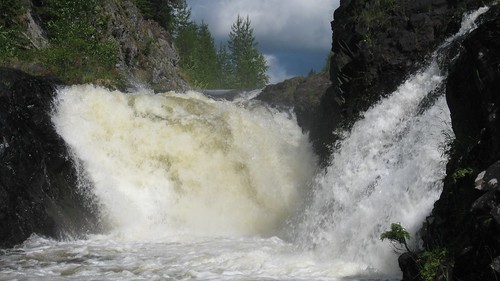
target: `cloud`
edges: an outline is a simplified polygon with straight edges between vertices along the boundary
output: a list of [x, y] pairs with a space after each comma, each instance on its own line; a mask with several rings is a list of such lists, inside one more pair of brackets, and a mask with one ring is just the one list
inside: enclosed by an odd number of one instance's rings
[[268, 74], [271, 79], [270, 83], [275, 83], [292, 76], [305, 75], [312, 69], [319, 71], [323, 67], [325, 59], [331, 46], [331, 35], [330, 22], [333, 18], [333, 12], [339, 5], [339, 0], [186, 0], [192, 11], [192, 19], [197, 22], [204, 22], [208, 25], [216, 44], [227, 41], [231, 26], [235, 22], [238, 15], [250, 18], [255, 37], [258, 44], [257, 48], [266, 55], [267, 62], [270, 67]]
[[334, 11], [338, 6], [339, 0], [216, 0], [189, 0], [188, 4], [192, 7], [192, 18], [199, 22], [203, 21], [208, 24], [215, 39], [224, 40], [229, 32], [238, 15], [245, 17], [248, 15], [252, 23], [252, 26], [261, 51], [268, 52], [285, 46], [289, 49], [325, 50], [329, 48], [331, 43], [331, 36], [330, 23]]
[[267, 74], [269, 75], [270, 81], [269, 79], [270, 84], [274, 84], [287, 79], [293, 77], [294, 75], [288, 73], [285, 67], [281, 64], [276, 56], [267, 54], [263, 54], [266, 60], [266, 62], [269, 67]]

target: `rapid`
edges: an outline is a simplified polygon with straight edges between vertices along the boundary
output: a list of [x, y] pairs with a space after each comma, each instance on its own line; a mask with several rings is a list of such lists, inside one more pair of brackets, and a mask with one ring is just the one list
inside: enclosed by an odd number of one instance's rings
[[443, 152], [451, 132], [449, 112], [442, 91], [447, 72], [439, 67], [440, 50], [475, 27], [474, 20], [487, 9], [481, 9], [464, 18], [462, 29], [441, 46], [422, 69], [408, 78], [396, 91], [370, 108], [336, 146], [325, 169], [319, 169], [307, 135], [297, 125], [293, 113], [275, 110], [251, 98], [257, 93], [246, 93], [232, 100], [214, 98], [196, 92], [155, 94], [147, 90], [125, 93], [91, 85], [74, 85], [59, 89], [52, 116], [54, 125], [69, 147], [80, 176], [80, 187], [98, 202], [104, 233], [87, 235], [86, 239], [54, 240], [34, 235], [18, 247], [0, 251], [0, 280], [397, 280], [400, 276], [396, 255], [388, 242], [380, 241], [380, 234], [397, 221], [412, 233], [412, 247], [419, 247], [418, 231], [441, 192], [446, 162]]

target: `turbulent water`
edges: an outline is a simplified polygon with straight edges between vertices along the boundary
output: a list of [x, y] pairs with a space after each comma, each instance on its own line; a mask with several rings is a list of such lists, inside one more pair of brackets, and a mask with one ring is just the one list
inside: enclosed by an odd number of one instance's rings
[[[399, 222], [415, 235], [440, 192], [446, 163], [442, 153], [450, 130], [449, 113], [441, 90], [445, 73], [438, 68], [437, 51], [431, 62], [399, 87], [393, 94], [368, 110], [339, 144], [326, 169], [319, 171], [307, 137], [296, 124], [292, 114], [275, 111], [244, 96], [231, 101], [214, 99], [196, 92], [153, 94], [145, 90], [132, 93], [113, 92], [91, 85], [70, 86], [59, 90], [53, 118], [56, 129], [72, 150], [75, 163], [80, 170], [82, 188], [90, 191], [99, 203], [104, 233], [77, 240], [59, 241], [33, 236], [17, 248], [3, 251], [0, 257], [0, 280], [382, 280], [399, 278], [397, 256], [387, 242], [379, 241], [380, 234], [394, 222]], [[458, 36], [473, 27], [473, 21], [484, 9], [468, 17]], [[418, 236], [411, 243], [418, 248]]]

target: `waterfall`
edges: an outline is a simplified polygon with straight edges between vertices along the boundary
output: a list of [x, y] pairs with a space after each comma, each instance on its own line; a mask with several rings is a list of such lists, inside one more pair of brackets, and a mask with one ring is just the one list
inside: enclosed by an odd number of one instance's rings
[[370, 108], [345, 136], [331, 157], [330, 163], [324, 172], [316, 176], [311, 200], [295, 230], [298, 242], [305, 248], [316, 249], [321, 255], [341, 257], [345, 261], [355, 262], [378, 271], [386, 272], [397, 271], [395, 267], [397, 257], [388, 243], [380, 242], [380, 235], [390, 228], [391, 223], [397, 222], [408, 229], [413, 238], [411, 242], [413, 247], [418, 247], [418, 231], [441, 193], [446, 161], [443, 155], [449, 136], [452, 135], [450, 115], [443, 93], [442, 85], [447, 72], [439, 67], [440, 56], [453, 41], [475, 28], [474, 20], [481, 14], [487, 11], [485, 7], [464, 17], [461, 30], [449, 39], [433, 54], [427, 66], [409, 78], [391, 95]]
[[132, 238], [159, 237], [183, 232], [202, 235], [272, 235], [296, 208], [303, 196], [304, 188], [312, 178], [315, 171], [315, 158], [306, 137], [287, 114], [250, 104], [245, 107], [226, 101], [216, 101], [194, 92], [182, 94], [170, 93], [154, 95], [145, 91], [127, 94], [89, 85], [67, 87], [60, 90], [53, 119], [57, 130], [67, 142], [84, 168], [95, 194], [103, 208], [103, 219], [110, 231]]
[[0, 279], [58, 279], [67, 277], [73, 280], [101, 279], [124, 280], [383, 280], [398, 278], [397, 255], [387, 242], [380, 241], [380, 234], [389, 229], [391, 223], [398, 222], [412, 233], [411, 247], [419, 247], [418, 231], [441, 191], [446, 162], [443, 152], [451, 133], [449, 112], [443, 95], [446, 70], [441, 68], [441, 55], [457, 39], [474, 28], [474, 20], [487, 9], [481, 9], [464, 18], [462, 29], [443, 44], [420, 71], [409, 77], [396, 91], [372, 106], [341, 140], [324, 170], [319, 170], [307, 136], [297, 125], [293, 114], [277, 111], [251, 99], [256, 92], [240, 95], [226, 93], [230, 101], [193, 92], [155, 94], [146, 90], [124, 93], [92, 85], [76, 85], [59, 88], [51, 120], [71, 151], [80, 176], [81, 188], [92, 193], [99, 206], [104, 232], [79, 240], [59, 241], [33, 236], [20, 247], [0, 253]]

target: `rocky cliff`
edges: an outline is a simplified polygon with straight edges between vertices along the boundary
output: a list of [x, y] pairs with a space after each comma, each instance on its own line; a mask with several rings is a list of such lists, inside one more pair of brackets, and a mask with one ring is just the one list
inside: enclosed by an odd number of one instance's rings
[[9, 247], [22, 242], [33, 233], [62, 238], [66, 235], [74, 237], [98, 229], [97, 208], [85, 194], [84, 185], [79, 189], [77, 173], [64, 142], [55, 131], [49, 116], [55, 91], [56, 80], [34, 77], [16, 70], [0, 68], [0, 226], [0, 247]]
[[[435, 277], [437, 281], [446, 276], [451, 280], [498, 280], [500, 276], [500, 186], [498, 182], [500, 178], [500, 97], [500, 6], [497, 5], [481, 18], [482, 25], [467, 37], [463, 44], [463, 51], [450, 71], [447, 82], [446, 97], [451, 112], [452, 124], [456, 139], [450, 141], [449, 160], [443, 192], [426, 224], [424, 230], [425, 253], [445, 250], [446, 255], [441, 267]], [[417, 278], [413, 279], [408, 276], [407, 280], [421, 280]]]
[[[332, 42], [333, 55], [330, 62], [329, 80], [331, 84], [325, 87], [326, 83], [315, 78], [302, 80], [300, 84], [310, 86], [309, 95], [315, 97], [312, 106], [308, 105], [309, 98], [293, 105], [304, 108], [297, 112], [299, 121], [303, 112], [308, 112], [305, 117], [308, 121], [301, 124], [304, 130], [308, 131], [315, 150], [324, 164], [328, 161], [332, 146], [339, 137], [334, 133], [340, 129], [348, 129], [361, 113], [383, 97], [391, 93], [411, 72], [416, 70], [430, 53], [448, 36], [458, 30], [463, 13], [481, 6], [486, 1], [472, 0], [420, 0], [416, 1], [376, 0], [342, 0], [339, 7], [335, 12], [331, 25], [333, 33]], [[286, 88], [285, 93], [290, 92], [290, 86], [298, 81], [287, 81], [281, 86], [272, 86], [264, 89], [261, 99], [277, 104], [279, 98], [270, 99], [267, 92], [277, 93], [273, 89], [279, 87]], [[299, 96], [294, 94], [289, 96]]]
[[269, 104], [274, 107], [282, 109], [293, 109], [296, 116], [298, 125], [305, 131], [309, 132], [316, 129], [317, 125], [322, 117], [318, 114], [322, 111], [319, 109], [322, 97], [326, 94], [331, 84], [327, 72], [312, 74], [306, 77], [295, 77], [274, 85], [267, 86], [256, 98]]
[[[458, 49], [461, 55], [450, 67], [446, 88], [446, 95], [451, 114], [453, 130], [456, 138], [450, 136], [447, 171], [443, 192], [422, 230], [424, 248], [423, 252], [401, 255], [400, 265], [404, 273], [404, 280], [498, 280], [500, 272], [500, 189], [498, 182], [500, 175], [500, 69], [500, 9], [497, 5], [479, 19], [480, 27], [469, 36]], [[278, 106], [283, 104], [294, 106], [300, 123], [301, 114], [300, 107], [310, 108], [312, 112], [301, 125], [308, 132], [316, 150], [325, 164], [330, 154], [329, 149], [337, 138], [335, 131], [339, 128], [348, 128], [360, 113], [391, 92], [403, 81], [408, 74], [417, 69], [429, 53], [448, 36], [457, 31], [464, 12], [473, 10], [493, 1], [425, 0], [410, 1], [372, 0], [341, 0], [332, 22], [333, 38], [330, 77], [331, 86], [321, 82], [322, 87], [311, 88], [308, 94], [315, 97], [304, 100], [298, 98], [298, 87], [314, 85], [314, 78], [296, 78], [265, 89], [260, 98]], [[276, 90], [285, 94], [279, 97], [272, 95]]]
[[154, 20], [145, 20], [134, 1], [127, 0], [119, 1], [114, 0], [81, 2], [33, 1], [21, 1], [13, 8], [0, 16], [0, 28], [7, 37], [1, 38], [0, 43], [12, 45], [0, 50], [0, 66], [14, 67], [35, 75], [44, 75], [51, 74], [59, 77], [69, 83], [86, 83], [90, 82], [106, 86], [123, 88], [143, 86], [159, 90], [187, 89], [190, 85], [181, 77], [178, 54], [172, 43], [172, 36]]
[[131, 84], [141, 84], [157, 90], [188, 89], [188, 83], [182, 79], [180, 73], [179, 60], [179, 56], [172, 43], [172, 36], [156, 22], [152, 20], [145, 20], [136, 6], [131, 1], [103, 1], [104, 10], [104, 14], [107, 20], [107, 27], [105, 33], [119, 45], [118, 61], [116, 65], [117, 69], [124, 73]]
[[[479, 20], [482, 25], [465, 40], [459, 58], [451, 67], [446, 87], [446, 95], [451, 114], [453, 129], [457, 139], [450, 138], [449, 160], [443, 193], [423, 228], [424, 251], [420, 252], [401, 256], [400, 263], [404, 273], [404, 280], [498, 280], [500, 273], [500, 190], [497, 183], [500, 172], [500, 123], [497, 117], [500, 99], [500, 58], [499, 7], [497, 6]], [[477, 8], [491, 1], [391, 1], [387, 0], [371, 1], [344, 0], [335, 12], [335, 19], [332, 23], [333, 37], [330, 78], [332, 83], [330, 93], [323, 95], [320, 107], [322, 111], [319, 129], [310, 133], [318, 151], [324, 151], [336, 138], [333, 131], [345, 121], [348, 127], [359, 113], [365, 110], [376, 101], [393, 91], [411, 71], [415, 70], [430, 52], [447, 36], [457, 30], [463, 13]]]

